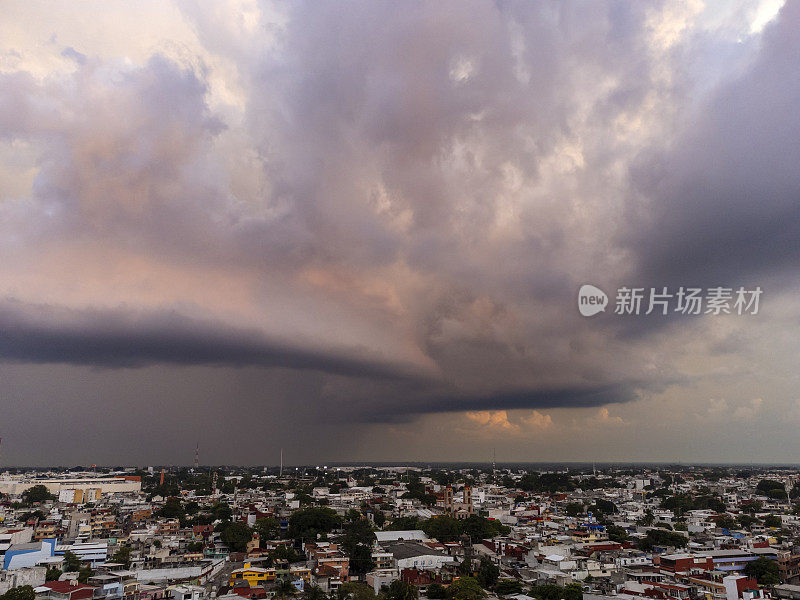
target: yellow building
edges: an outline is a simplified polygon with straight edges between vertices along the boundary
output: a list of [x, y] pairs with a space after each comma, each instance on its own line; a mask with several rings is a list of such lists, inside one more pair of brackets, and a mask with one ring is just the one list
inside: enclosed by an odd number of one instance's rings
[[290, 577], [294, 580], [299, 579], [303, 579], [306, 583], [310, 582], [311, 578], [311, 569], [303, 566], [292, 566], [289, 571]]
[[44, 522], [40, 522], [37, 526], [33, 537], [34, 541], [39, 541], [44, 539], [48, 539], [56, 537], [56, 523], [52, 521], [46, 521]]
[[250, 586], [254, 587], [270, 581], [274, 581], [276, 576], [274, 568], [267, 569], [256, 567], [252, 567], [250, 563], [245, 563], [243, 568], [232, 571], [230, 576], [229, 583], [230, 586], [234, 586], [246, 580]]

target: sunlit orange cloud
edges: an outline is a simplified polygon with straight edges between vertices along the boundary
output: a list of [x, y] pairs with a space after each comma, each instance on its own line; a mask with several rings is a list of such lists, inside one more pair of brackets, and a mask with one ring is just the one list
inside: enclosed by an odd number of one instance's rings
[[518, 411], [513, 421], [509, 417], [508, 410], [498, 410], [496, 411], [472, 411], [464, 413], [467, 419], [477, 425], [482, 432], [487, 435], [502, 435], [523, 436], [535, 431], [547, 430], [554, 425], [551, 416], [537, 410], [527, 411]]
[[[42, 251], [26, 259], [22, 267], [0, 266], [0, 275], [7, 281], [13, 281], [12, 297], [19, 301], [80, 309], [85, 307], [113, 309], [122, 307], [139, 310], [168, 309], [201, 319], [211, 319], [239, 327], [255, 328], [276, 339], [291, 340], [299, 346], [364, 350], [387, 361], [413, 365], [426, 371], [432, 368], [430, 360], [415, 345], [413, 336], [406, 330], [403, 334], [403, 323], [374, 291], [350, 287], [341, 295], [324, 286], [313, 285], [308, 289], [309, 280], [303, 277], [297, 282], [281, 273], [271, 273], [251, 268], [180, 263], [97, 243], [82, 243], [75, 242]], [[371, 304], [372, 316], [364, 315], [363, 306]]]

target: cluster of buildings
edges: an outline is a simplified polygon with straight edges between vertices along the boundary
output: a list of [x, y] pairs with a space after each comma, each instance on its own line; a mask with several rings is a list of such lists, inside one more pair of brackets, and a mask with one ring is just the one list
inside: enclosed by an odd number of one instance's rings
[[[30, 586], [37, 597], [64, 600], [180, 600], [268, 598], [317, 590], [332, 596], [352, 582], [368, 586], [377, 594], [397, 580], [416, 587], [424, 597], [435, 583], [446, 587], [462, 577], [475, 577], [490, 595], [530, 600], [548, 585], [579, 592], [588, 600], [616, 597], [625, 600], [651, 599], [754, 600], [766, 597], [800, 599], [800, 517], [795, 503], [798, 475], [795, 471], [723, 472], [698, 468], [606, 469], [603, 473], [554, 471], [343, 467], [299, 469], [286, 476], [273, 470], [218, 469], [212, 473], [187, 471], [163, 472], [75, 473], [0, 477], [0, 595], [15, 587]], [[294, 529], [300, 513], [309, 518], [315, 508], [338, 518], [335, 525], [301, 536]], [[349, 522], [368, 523], [358, 560], [346, 541]], [[33, 489], [47, 497], [31, 501]]]

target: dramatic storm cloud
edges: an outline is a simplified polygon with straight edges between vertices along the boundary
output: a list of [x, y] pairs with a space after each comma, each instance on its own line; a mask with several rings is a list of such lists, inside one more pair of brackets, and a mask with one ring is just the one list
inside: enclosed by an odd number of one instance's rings
[[[271, 462], [281, 446], [297, 461], [336, 459], [476, 459], [496, 445], [505, 459], [625, 459], [784, 460], [794, 451], [790, 423], [800, 420], [795, 370], [798, 291], [800, 165], [800, 5], [780, 2], [593, 3], [240, 3], [97, 3], [55, 7], [26, 2], [10, 3], [0, 26], [0, 382], [1, 433], [11, 462], [183, 462], [198, 438], [209, 462]], [[756, 315], [614, 315], [614, 292], [621, 286], [763, 288], [760, 310]], [[589, 282], [611, 295], [606, 312], [587, 319], [577, 311], [577, 290]], [[751, 448], [729, 439], [769, 428], [772, 440]], [[30, 439], [32, 422], [53, 446]]]

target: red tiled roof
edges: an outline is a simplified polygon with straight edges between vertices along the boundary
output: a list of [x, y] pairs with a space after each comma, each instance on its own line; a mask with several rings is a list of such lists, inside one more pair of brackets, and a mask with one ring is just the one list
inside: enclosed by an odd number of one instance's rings
[[93, 586], [82, 584], [73, 585], [68, 581], [52, 581], [44, 583], [44, 586], [49, 588], [57, 593], [68, 595], [73, 600], [78, 600], [91, 599], [95, 589]]
[[74, 585], [68, 581], [50, 581], [42, 585], [60, 593], [67, 593], [83, 589], [94, 589], [94, 587], [86, 584], [78, 584]]

